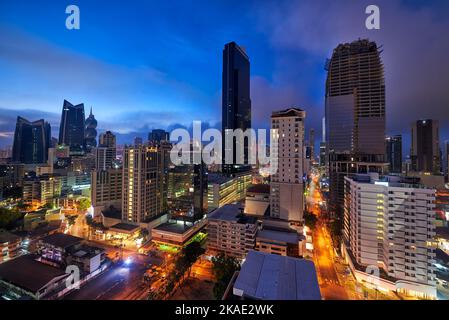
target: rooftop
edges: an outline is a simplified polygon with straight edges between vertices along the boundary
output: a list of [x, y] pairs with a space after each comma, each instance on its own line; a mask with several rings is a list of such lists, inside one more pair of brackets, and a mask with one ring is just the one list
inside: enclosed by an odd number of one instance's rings
[[35, 260], [33, 255], [24, 255], [6, 262], [0, 265], [0, 279], [21, 288], [34, 293], [46, 285], [52, 280], [57, 277], [63, 276], [67, 273], [60, 269]]
[[302, 236], [295, 232], [284, 231], [280, 231], [267, 229], [263, 229], [263, 230], [258, 231], [257, 236], [258, 239], [269, 240], [273, 240], [279, 242], [283, 242], [293, 244], [298, 244]]
[[44, 237], [41, 241], [48, 244], [55, 246], [55, 247], [66, 248], [70, 247], [79, 243], [84, 239], [70, 235], [62, 233], [55, 233]]
[[183, 223], [173, 222], [168, 222], [160, 225], [153, 229], [155, 230], [164, 231], [173, 233], [182, 234], [192, 228], [192, 225], [187, 225]]
[[86, 245], [82, 245], [79, 249], [78, 246], [76, 250], [72, 250], [71, 254], [79, 258], [90, 258], [95, 256], [105, 251], [105, 249], [97, 247]]
[[132, 224], [123, 223], [119, 223], [110, 227], [110, 228], [131, 232], [136, 230], [140, 227]]
[[233, 288], [234, 294], [251, 299], [270, 300], [321, 300], [321, 295], [318, 283], [315, 267], [312, 261], [270, 254], [254, 251], [250, 251], [248, 254]]
[[293, 117], [305, 117], [304, 110], [297, 108], [293, 107], [282, 110], [273, 112], [271, 116], [271, 118]]
[[240, 204], [228, 204], [216, 209], [208, 214], [208, 221], [215, 220], [219, 220], [240, 223], [244, 223], [255, 224], [257, 220], [256, 218], [243, 215], [243, 206]]
[[218, 173], [209, 173], [208, 176], [208, 183], [211, 184], [223, 184], [232, 180], [234, 178]]
[[255, 184], [250, 186], [249, 186], [247, 190], [247, 193], [254, 193], [269, 194], [270, 192], [270, 185], [266, 184]]

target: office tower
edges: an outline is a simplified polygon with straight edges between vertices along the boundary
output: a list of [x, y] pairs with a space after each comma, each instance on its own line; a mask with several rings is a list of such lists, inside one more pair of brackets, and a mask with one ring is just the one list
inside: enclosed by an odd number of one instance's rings
[[402, 173], [402, 135], [397, 135], [395, 136], [391, 136], [386, 138], [386, 160], [389, 164], [389, 171], [392, 173]]
[[304, 129], [305, 111], [295, 108], [291, 108], [272, 113], [271, 119], [272, 129], [277, 129], [279, 138], [278, 143], [278, 169], [276, 173], [271, 176], [271, 197], [270, 204], [272, 217], [287, 221], [292, 223], [303, 222], [303, 216], [304, 201], [303, 196], [304, 191], [303, 176], [303, 163], [304, 159], [303, 155], [304, 145]]
[[92, 205], [94, 209], [94, 215], [96, 216], [100, 215], [101, 211], [112, 206], [117, 209], [121, 209], [122, 203], [122, 177], [123, 175], [122, 168], [110, 168], [106, 170], [96, 170], [91, 172], [91, 187], [92, 185], [91, 193]]
[[[417, 184], [407, 183], [398, 177], [386, 177], [380, 178], [373, 175], [358, 175], [345, 178], [344, 246], [349, 253], [349, 257], [363, 273], [368, 266], [376, 266], [383, 270], [395, 284], [398, 291], [406, 290], [411, 294], [417, 294], [428, 298], [436, 296], [436, 287], [435, 268], [434, 264], [436, 244], [433, 239], [435, 235], [435, 190], [426, 188]], [[381, 282], [378, 286], [383, 287]]]
[[219, 208], [208, 214], [208, 219], [207, 230], [208, 236], [207, 245], [207, 249], [211, 254], [216, 254], [221, 252], [241, 260], [245, 258], [249, 250], [254, 250], [258, 223], [256, 218], [244, 215], [243, 212], [243, 207], [239, 204], [228, 204]]
[[244, 200], [246, 196], [247, 188], [251, 185], [252, 177], [251, 172], [241, 172], [230, 176], [219, 173], [209, 173], [208, 176], [207, 196], [208, 206], [208, 211], [221, 207], [226, 204], [230, 204]]
[[183, 216], [194, 220], [202, 218], [206, 212], [207, 204], [206, 194], [207, 188], [207, 177], [204, 164], [184, 164], [186, 165], [173, 166], [169, 168], [167, 176], [167, 196], [169, 213], [173, 216]]
[[439, 124], [438, 120], [420, 120], [412, 123], [412, 135], [411, 152], [412, 170], [416, 172], [425, 172], [437, 174], [440, 173], [441, 167], [439, 140]]
[[70, 153], [73, 155], [79, 154], [83, 154], [85, 150], [85, 121], [84, 104], [74, 105], [64, 99], [63, 109], [61, 117], [60, 129], [59, 134], [59, 145], [65, 145], [70, 147]]
[[352, 174], [359, 173], [375, 172], [382, 173], [388, 171], [388, 165], [385, 161], [385, 95], [384, 70], [380, 55], [382, 51], [375, 43], [368, 40], [358, 40], [351, 43], [340, 44], [334, 50], [331, 58], [326, 65], [327, 73], [325, 103], [326, 139], [330, 187], [329, 196], [330, 214], [335, 217], [341, 219], [343, 212], [344, 186], [344, 177]]
[[311, 163], [312, 165], [315, 161], [315, 131], [312, 127], [309, 132], [309, 139], [310, 155]]
[[92, 108], [91, 107], [89, 116], [85, 121], [85, 141], [86, 151], [89, 152], [94, 148], [97, 146], [97, 140], [96, 142], [97, 134], [97, 130], [96, 132], [97, 125], [97, 121], [94, 116], [92, 112]]
[[100, 134], [99, 139], [99, 147], [103, 147], [116, 148], [116, 137], [111, 131], [107, 131], [104, 133]]
[[[225, 142], [226, 130], [231, 130], [240, 129], [245, 131], [251, 127], [251, 110], [250, 87], [250, 61], [245, 51], [234, 42], [226, 43], [223, 53], [222, 88], [222, 128], [223, 142], [222, 153], [223, 151], [222, 170], [224, 174], [231, 174], [243, 170], [248, 170], [248, 142], [245, 138], [244, 147], [239, 144], [233, 143], [233, 164], [225, 164], [225, 153], [226, 155]], [[236, 164], [236, 148], [243, 148], [244, 150], [244, 164]]]
[[17, 117], [12, 154], [12, 161], [26, 164], [41, 163], [46, 163], [48, 156], [48, 149], [50, 145], [51, 137], [51, 129], [50, 124], [42, 119], [37, 121], [31, 122], [21, 117]]
[[149, 133], [148, 137], [148, 141], [151, 143], [152, 142], [160, 143], [162, 141], [169, 141], [169, 133], [164, 130], [160, 129], [154, 129]]
[[134, 140], [134, 145], [135, 147], [142, 146], [143, 144], [143, 139], [140, 137], [135, 137]]
[[164, 157], [168, 156], [157, 147], [138, 146], [136, 147], [129, 147], [124, 150], [123, 163], [122, 205], [122, 218], [125, 222], [136, 223], [146, 222], [152, 218], [156, 217], [165, 211], [164, 205], [164, 201], [166, 197], [164, 193], [164, 172], [163, 168], [165, 161]]

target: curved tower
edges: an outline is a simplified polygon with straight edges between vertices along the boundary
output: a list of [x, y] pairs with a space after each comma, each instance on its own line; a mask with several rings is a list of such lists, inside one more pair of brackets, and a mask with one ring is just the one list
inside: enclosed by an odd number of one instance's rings
[[89, 152], [94, 148], [97, 146], [97, 140], [96, 142], [97, 132], [96, 130], [97, 126], [97, 121], [94, 116], [92, 112], [92, 106], [88, 117], [85, 121], [85, 140], [86, 150]]

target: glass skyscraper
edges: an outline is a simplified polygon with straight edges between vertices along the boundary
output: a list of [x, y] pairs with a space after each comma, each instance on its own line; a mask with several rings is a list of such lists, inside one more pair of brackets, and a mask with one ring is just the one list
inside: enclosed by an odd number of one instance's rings
[[83, 154], [85, 151], [85, 119], [84, 104], [72, 105], [69, 101], [64, 100], [63, 109], [61, 117], [60, 129], [59, 134], [59, 144], [69, 146], [71, 154]]
[[50, 124], [42, 119], [37, 121], [31, 122], [19, 116], [17, 119], [14, 137], [12, 160], [15, 162], [30, 164], [36, 163], [37, 164], [46, 162], [48, 157], [48, 149], [51, 143], [51, 129]]
[[244, 164], [237, 164], [236, 157], [236, 148], [242, 147], [233, 142], [233, 164], [225, 164], [225, 134], [227, 129], [233, 130], [240, 129], [245, 130], [251, 128], [251, 110], [250, 87], [250, 63], [249, 58], [245, 51], [234, 42], [226, 43], [223, 53], [222, 90], [222, 110], [223, 158], [222, 171], [226, 174], [232, 174], [248, 167], [244, 165], [248, 163], [248, 142], [245, 141], [244, 147]]

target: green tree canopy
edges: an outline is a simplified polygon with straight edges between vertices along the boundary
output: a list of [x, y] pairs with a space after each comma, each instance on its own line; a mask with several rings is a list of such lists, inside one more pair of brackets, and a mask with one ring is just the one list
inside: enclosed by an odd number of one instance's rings
[[91, 207], [91, 200], [87, 198], [82, 198], [77, 202], [78, 210], [83, 211], [85, 211]]
[[217, 300], [221, 299], [232, 277], [236, 271], [240, 270], [240, 264], [236, 258], [228, 256], [220, 252], [217, 256], [212, 258], [213, 268], [212, 266], [212, 271], [216, 279], [216, 282], [213, 289], [214, 295]]

